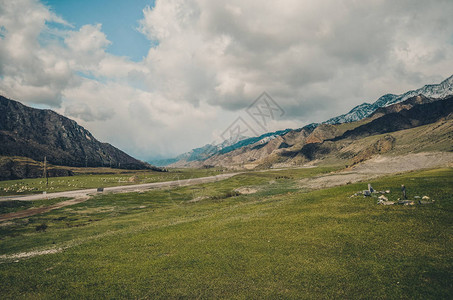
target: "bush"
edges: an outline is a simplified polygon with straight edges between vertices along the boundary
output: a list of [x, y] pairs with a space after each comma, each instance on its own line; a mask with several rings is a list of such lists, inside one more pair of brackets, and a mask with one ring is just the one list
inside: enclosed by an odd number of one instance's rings
[[48, 226], [46, 224], [42, 224], [37, 226], [36, 227], [36, 231], [39, 231], [37, 232], [41, 231], [45, 232]]

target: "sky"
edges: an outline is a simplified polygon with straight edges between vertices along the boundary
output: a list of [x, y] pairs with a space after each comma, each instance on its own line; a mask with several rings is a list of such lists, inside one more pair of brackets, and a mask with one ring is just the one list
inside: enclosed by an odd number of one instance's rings
[[191, 0], [122, 1], [118, 0], [0, 0], [0, 94], [33, 107], [49, 108], [77, 121], [101, 141], [109, 143], [142, 160], [173, 157], [194, 148], [213, 142], [220, 142], [224, 132], [239, 120], [253, 126], [253, 120], [248, 119], [247, 108], [265, 91], [282, 111], [259, 132], [301, 127], [312, 122], [321, 122], [343, 113], [364, 102], [373, 102], [386, 93], [398, 94], [430, 84], [438, 83], [453, 74], [453, 0], [401, 0], [397, 1], [375, 0], [286, 0], [278, 1], [256, 0], [233, 0], [225, 1]]

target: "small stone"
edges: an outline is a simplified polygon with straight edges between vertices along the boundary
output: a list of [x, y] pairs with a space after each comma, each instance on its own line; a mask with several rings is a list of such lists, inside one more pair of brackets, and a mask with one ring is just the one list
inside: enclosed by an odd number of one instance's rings
[[398, 201], [398, 204], [407, 205], [414, 205], [415, 203], [414, 201], [410, 200], [402, 200]]
[[382, 195], [378, 197], [379, 199], [384, 201], [388, 201], [388, 198], [383, 195]]
[[430, 200], [430, 197], [425, 195], [425, 196], [422, 197], [422, 200]]
[[136, 175], [129, 177], [128, 181], [131, 182], [138, 182], [139, 180], [138, 176]]
[[389, 201], [385, 201], [381, 199], [379, 199], [377, 204], [380, 205], [394, 205], [395, 203], [396, 202]]
[[386, 190], [385, 193], [389, 194], [390, 192], [390, 190]]
[[418, 203], [419, 204], [424, 205], [428, 204], [432, 204], [434, 202], [428, 201], [423, 201], [419, 200]]

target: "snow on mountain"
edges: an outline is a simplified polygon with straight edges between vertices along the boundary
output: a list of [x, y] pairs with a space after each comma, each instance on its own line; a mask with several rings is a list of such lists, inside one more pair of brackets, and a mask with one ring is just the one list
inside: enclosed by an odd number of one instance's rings
[[290, 129], [284, 129], [286, 130], [282, 130], [274, 132], [266, 133], [262, 135], [257, 137], [253, 137], [245, 139], [234, 144], [224, 148], [219, 151], [219, 154], [224, 154], [235, 150], [239, 148], [247, 146], [252, 144], [259, 143], [263, 144], [268, 142], [278, 136], [280, 136], [284, 135], [290, 131], [292, 130]]
[[232, 137], [220, 143], [216, 144], [208, 144], [202, 147], [193, 149], [190, 151], [182, 154], [173, 159], [159, 161], [162, 166], [169, 165], [181, 161], [187, 162], [196, 161], [202, 161], [207, 159], [217, 154], [224, 154], [235, 150], [242, 147], [257, 143], [264, 144], [277, 137], [285, 134], [292, 129], [286, 129], [284, 130], [267, 133], [257, 137], [247, 137], [243, 136], [237, 137]]
[[453, 75], [439, 84], [427, 85], [419, 89], [407, 92], [400, 95], [386, 94], [373, 103], [364, 103], [357, 106], [347, 113], [330, 119], [324, 122], [326, 124], [337, 124], [358, 121], [371, 115], [376, 109], [401, 102], [413, 96], [422, 95], [433, 98], [443, 98], [450, 95], [453, 95]]
[[190, 151], [182, 154], [176, 157], [171, 163], [182, 160], [187, 162], [199, 160], [204, 160], [218, 153], [224, 149], [232, 146], [233, 145], [249, 138], [245, 136], [235, 136], [216, 144], [212, 143], [210, 144], [206, 144], [205, 146], [193, 149]]
[[[369, 116], [379, 108], [384, 107], [401, 102], [411, 97], [416, 96], [421, 94], [427, 97], [434, 98], [443, 98], [453, 94], [453, 75], [439, 84], [427, 85], [419, 89], [407, 92], [401, 95], [387, 94], [382, 96], [372, 104], [368, 103], [364, 103], [357, 106], [347, 113], [327, 120], [322, 124], [335, 124], [352, 122], [360, 120]], [[195, 161], [203, 161], [217, 154], [224, 154], [249, 145], [256, 144], [265, 144], [278, 136], [282, 136], [293, 130], [288, 129], [279, 131], [267, 133], [257, 137], [247, 137], [241, 136], [239, 139], [235, 137], [217, 144], [208, 144], [202, 147], [194, 149], [179, 156], [173, 159], [166, 160], [162, 165], [167, 165], [182, 161], [188, 162]], [[303, 129], [312, 130], [321, 124], [318, 123], [307, 124], [304, 128], [296, 129], [295, 131]]]

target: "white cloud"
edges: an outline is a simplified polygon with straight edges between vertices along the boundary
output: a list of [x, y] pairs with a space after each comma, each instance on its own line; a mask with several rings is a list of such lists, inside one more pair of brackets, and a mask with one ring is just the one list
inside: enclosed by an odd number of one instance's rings
[[71, 71], [65, 59], [54, 52], [53, 44], [46, 47], [41, 45], [41, 34], [47, 29], [46, 22], [50, 22], [68, 25], [65, 21], [55, 15], [39, 2], [22, 0], [13, 1], [1, 0], [0, 5], [0, 25], [3, 29], [3, 36], [0, 43], [0, 70], [2, 77], [0, 81], [0, 91], [8, 96], [35, 103], [46, 103], [57, 106], [61, 101], [62, 91], [65, 87], [71, 84], [73, 79]]
[[85, 25], [81, 27], [79, 31], [69, 31], [64, 41], [67, 47], [67, 52], [77, 55], [71, 59], [74, 68], [78, 68], [82, 69], [86, 68], [89, 70], [93, 69], [93, 66], [97, 66], [106, 56], [105, 49], [111, 43], [107, 39], [105, 34], [101, 30], [101, 24], [93, 25]]
[[[157, 0], [154, 8], [144, 8], [139, 30], [155, 44], [142, 62], [136, 62], [107, 53], [110, 44], [99, 23], [87, 24], [76, 30], [36, 0], [0, 1], [0, 93], [15, 99], [30, 103], [44, 103], [77, 120], [97, 137], [144, 159], [157, 155], [170, 156], [214, 140], [262, 91], [268, 91], [287, 113], [281, 121], [273, 124], [271, 130], [302, 125], [337, 115], [365, 101], [372, 101], [385, 93], [400, 93], [427, 83], [435, 83], [450, 75], [453, 69], [453, 3], [445, 0], [427, 2], [419, 0], [326, 1], [259, 1]], [[56, 30], [50, 25], [53, 21], [66, 27]]]

